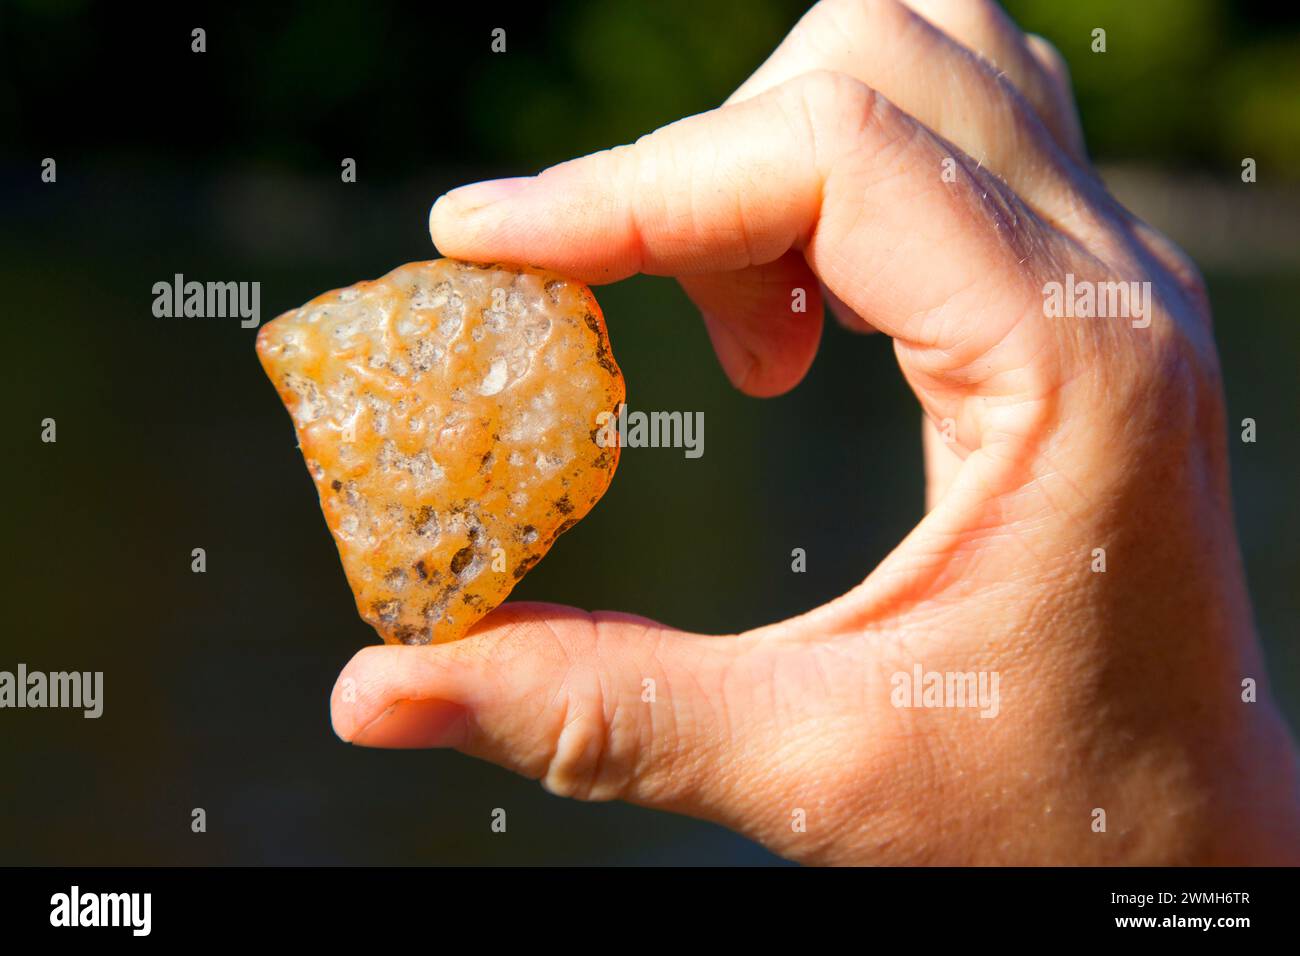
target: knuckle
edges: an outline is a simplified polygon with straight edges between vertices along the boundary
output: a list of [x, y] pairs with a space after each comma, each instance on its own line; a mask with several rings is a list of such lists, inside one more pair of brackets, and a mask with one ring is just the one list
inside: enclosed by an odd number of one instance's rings
[[791, 91], [797, 95], [801, 103], [813, 114], [819, 116], [826, 113], [836, 115], [847, 110], [868, 112], [878, 97], [874, 89], [855, 77], [832, 69], [816, 69], [803, 74], [790, 82]]
[[902, 131], [897, 108], [875, 89], [855, 77], [832, 70], [820, 69], [803, 74], [785, 85], [786, 107], [789, 113], [800, 118], [806, 129], [815, 164], [824, 171], [840, 157], [861, 147], [864, 136], [877, 133], [869, 138], [883, 142], [899, 139]]
[[1027, 35], [1027, 44], [1032, 55], [1042, 69], [1054, 79], [1068, 81], [1068, 66], [1063, 56], [1057, 47], [1047, 38], [1037, 34]]
[[1014, 28], [1009, 21], [1006, 14], [995, 0], [969, 0], [960, 7], [969, 21], [982, 37], [993, 37], [1013, 35]]
[[1167, 270], [1173, 277], [1178, 288], [1185, 297], [1194, 314], [1203, 317], [1208, 325], [1211, 310], [1208, 289], [1204, 278], [1198, 266], [1178, 245], [1161, 234], [1152, 231], [1150, 238], [1151, 247]]
[[599, 715], [592, 712], [590, 700], [576, 704], [571, 700], [566, 704], [558, 733], [550, 748], [550, 754], [541, 781], [544, 788], [557, 796], [583, 798], [594, 792], [605, 741], [605, 728]]
[[568, 686], [563, 691], [563, 704], [541, 782], [547, 791], [558, 796], [590, 801], [602, 801], [621, 798], [632, 783], [636, 752], [636, 733], [630, 725], [631, 717], [617, 705], [617, 699], [606, 693], [598, 676], [594, 674], [578, 675], [581, 686]]

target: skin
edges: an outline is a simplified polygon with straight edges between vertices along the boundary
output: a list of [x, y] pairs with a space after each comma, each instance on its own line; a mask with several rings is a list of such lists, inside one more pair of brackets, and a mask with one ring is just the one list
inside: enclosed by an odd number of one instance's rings
[[[1110, 197], [1088, 163], [1063, 61], [1043, 39], [1023, 35], [993, 3], [976, 0], [823, 0], [722, 108], [682, 120], [628, 145], [562, 164], [534, 177], [469, 185], [441, 197], [430, 214], [431, 237], [443, 254], [470, 259], [531, 262], [598, 284], [640, 273], [676, 276], [702, 311], [725, 374], [748, 395], [776, 396], [801, 381], [820, 341], [822, 302], [848, 327], [887, 334], [923, 411], [928, 514], [857, 588], [809, 614], [737, 635], [696, 636], [628, 615], [523, 603], [500, 607], [466, 641], [438, 647], [367, 647], [345, 667], [331, 701], [335, 730], [346, 741], [373, 747], [452, 747], [540, 780], [550, 792], [590, 800], [617, 799], [721, 822], [793, 860], [823, 864], [1271, 864], [1300, 862], [1300, 785], [1294, 744], [1273, 702], [1259, 650], [1230, 510], [1224, 402], [1207, 298], [1196, 267], [1175, 247]], [[1150, 281], [1154, 306], [1146, 329], [1123, 319], [1045, 318], [1043, 285], [1076, 279]], [[998, 673], [998, 716], [982, 720], [975, 709], [894, 707], [890, 676], [923, 670]], [[808, 312], [791, 313], [791, 289], [807, 289]], [[1258, 682], [1258, 702], [1242, 702], [1242, 679]], [[1094, 548], [1106, 549], [1106, 573], [1093, 572]], [[644, 679], [656, 681], [656, 702], [641, 701]], [[1106, 832], [1094, 832], [1095, 809], [1105, 810]]]

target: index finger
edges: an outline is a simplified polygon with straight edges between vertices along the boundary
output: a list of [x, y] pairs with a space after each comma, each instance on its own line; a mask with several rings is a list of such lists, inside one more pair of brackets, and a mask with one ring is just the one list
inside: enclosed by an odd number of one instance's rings
[[[963, 350], [983, 348], [985, 335], [997, 337], [1005, 328], [965, 329], [988, 310], [988, 280], [1012, 275], [1025, 250], [1014, 247], [1032, 216], [1018, 199], [968, 158], [861, 82], [836, 73], [808, 73], [757, 97], [674, 123], [630, 145], [565, 163], [535, 177], [468, 186], [441, 197], [429, 215], [433, 242], [448, 256], [536, 263], [592, 283], [614, 282], [638, 272], [675, 276], [740, 269], [773, 261], [791, 249], [800, 249], [832, 292], [882, 332], [930, 347], [936, 328]], [[940, 307], [957, 309], [964, 300], [972, 304], [964, 323], [928, 321], [927, 316]], [[941, 175], [945, 163], [962, 163], [963, 173], [950, 182]], [[944, 268], [935, 269], [935, 250], [942, 250]]]

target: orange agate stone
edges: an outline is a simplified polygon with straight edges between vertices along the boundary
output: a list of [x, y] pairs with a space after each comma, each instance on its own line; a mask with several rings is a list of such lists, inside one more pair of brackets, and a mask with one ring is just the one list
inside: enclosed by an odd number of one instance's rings
[[581, 520], [607, 489], [617, 466], [620, 448], [601, 444], [600, 412], [616, 413], [626, 394], [599, 306], [586, 286], [542, 270], [441, 260], [403, 265], [381, 278], [322, 295], [262, 327], [256, 342], [260, 360], [292, 416], [302, 451], [362, 617], [389, 643], [422, 644], [456, 640], [502, 600], [565, 531]]

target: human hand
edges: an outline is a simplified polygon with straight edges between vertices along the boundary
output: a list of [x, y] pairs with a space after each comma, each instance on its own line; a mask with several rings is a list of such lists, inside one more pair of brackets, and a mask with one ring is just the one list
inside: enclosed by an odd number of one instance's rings
[[[1207, 302], [1197, 270], [1174, 246], [1114, 202], [1088, 165], [1063, 63], [1044, 41], [1022, 35], [989, 0], [823, 0], [722, 108], [672, 124], [630, 145], [563, 164], [530, 178], [476, 184], [447, 194], [431, 210], [430, 231], [441, 253], [466, 259], [529, 262], [598, 284], [640, 273], [676, 276], [702, 311], [725, 374], [748, 395], [779, 395], [803, 378], [819, 342], [823, 299], [844, 325], [886, 333], [923, 410], [928, 514], [859, 587], [807, 615], [733, 636], [692, 635], [626, 615], [520, 603], [498, 608], [462, 643], [365, 648], [345, 668], [332, 700], [335, 729], [346, 741], [376, 747], [450, 746], [540, 779], [551, 792], [587, 799], [620, 799], [721, 822], [794, 860], [819, 863], [1216, 863], [1300, 861], [1300, 794], [1293, 743], [1268, 694], [1238, 553], [1228, 489], [1224, 407]], [[973, 708], [897, 706], [895, 675], [929, 672], [997, 675], [996, 719]], [[1079, 281], [1151, 283], [1147, 310], [1117, 318], [1048, 317], [1044, 287]], [[1259, 680], [1259, 703], [1242, 702], [1241, 682]], [[791, 312], [792, 289], [807, 290], [807, 313]], [[656, 702], [642, 702], [644, 679], [656, 680]], [[1105, 810], [1106, 832], [1094, 832], [1095, 809]]]

